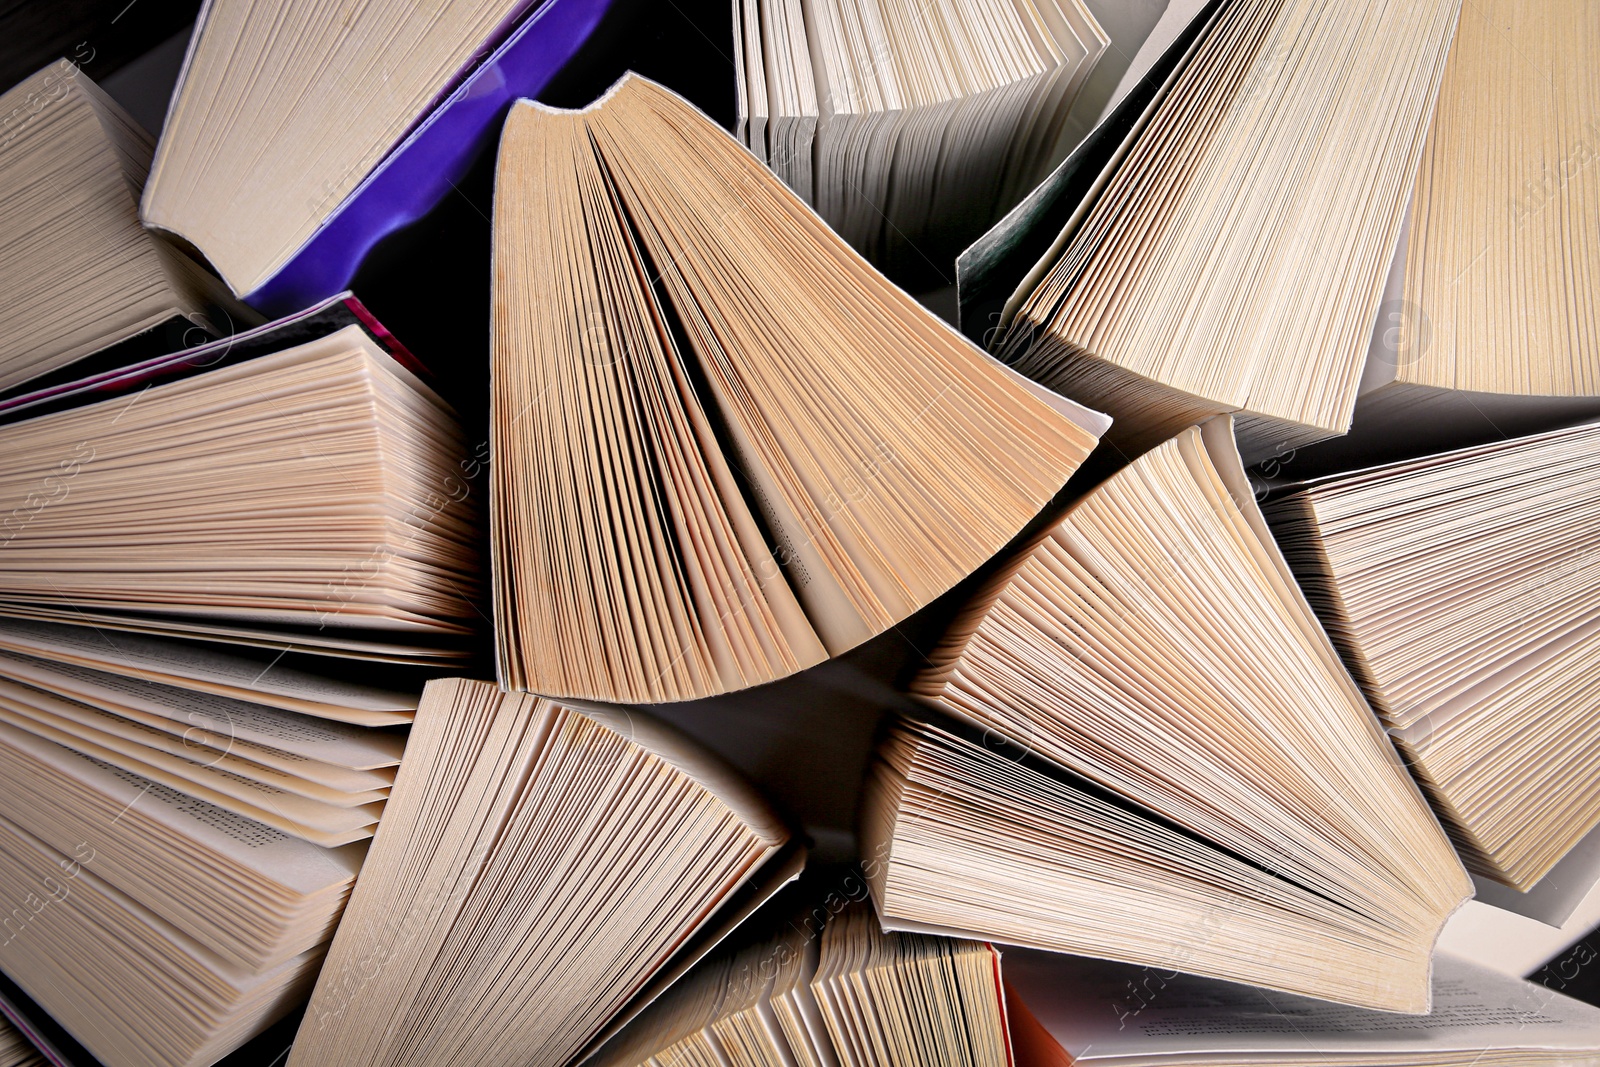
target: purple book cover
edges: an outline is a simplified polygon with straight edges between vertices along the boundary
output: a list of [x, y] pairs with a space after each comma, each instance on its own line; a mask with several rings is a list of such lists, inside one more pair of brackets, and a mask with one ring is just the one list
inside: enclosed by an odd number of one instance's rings
[[482, 147], [498, 131], [512, 101], [536, 96], [583, 44], [611, 5], [612, 0], [548, 0], [527, 16], [481, 65], [472, 70], [389, 154], [275, 275], [244, 300], [270, 318], [280, 318], [345, 290], [367, 252], [385, 236], [425, 215], [460, 180]]

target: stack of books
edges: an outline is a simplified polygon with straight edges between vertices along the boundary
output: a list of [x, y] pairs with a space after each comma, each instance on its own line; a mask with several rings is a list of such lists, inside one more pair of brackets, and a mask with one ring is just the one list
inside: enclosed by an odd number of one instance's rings
[[0, 758], [7, 787], [0, 801], [0, 868], [15, 906], [0, 962], [18, 985], [104, 1063], [211, 1063], [293, 1007], [307, 992], [389, 795], [404, 741], [385, 726], [409, 721], [417, 704], [412, 677], [468, 661], [477, 615], [477, 503], [445, 490], [466, 447], [452, 410], [408, 364], [410, 357], [349, 298], [310, 316], [15, 397], [0, 433], [0, 492], [18, 504], [6, 518], [0, 646]]
[[[1600, 890], [1600, 387], [1593, 181], [1600, 23], [1581, 0], [1532, 8], [1505, 0], [1177, 0], [1136, 16], [1095, 0], [747, 0], [725, 5], [733, 136], [672, 87], [632, 73], [577, 111], [524, 99], [625, 44], [610, 0], [459, 0], [423, 21], [352, 0], [212, 0], [199, 15], [159, 142], [66, 60], [11, 89], [0, 157], [0, 225], [14, 326], [0, 346], [0, 902], [0, 1064], [605, 1067], [961, 1067], [1600, 1064], [1600, 1010], [1573, 999], [1593, 951], [1543, 986], [1519, 975], [1587, 933]], [[485, 204], [487, 350], [411, 352], [346, 286], [493, 147], [493, 205]], [[1563, 931], [1531, 961], [1462, 933], [1469, 906]], [[840, 738], [804, 725], [832, 707]]]
[[89, 1054], [108, 1064], [211, 1064], [305, 999], [386, 805], [424, 677], [470, 664], [478, 643], [481, 507], [460, 467], [470, 450], [457, 417], [411, 354], [347, 293], [266, 325], [186, 252], [140, 224], [138, 205], [155, 145], [127, 114], [69, 62], [45, 68], [5, 97], [20, 118], [1, 153], [16, 322], [0, 364], [0, 493], [4, 498], [0, 663], [0, 874], [10, 906], [0, 968]]

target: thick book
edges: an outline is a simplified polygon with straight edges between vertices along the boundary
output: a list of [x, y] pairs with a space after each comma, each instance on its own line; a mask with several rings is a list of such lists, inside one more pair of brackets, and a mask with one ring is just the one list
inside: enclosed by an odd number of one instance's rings
[[182, 358], [179, 376], [130, 376], [110, 395], [0, 426], [0, 577], [0, 616], [278, 648], [284, 645], [387, 661], [437, 663], [467, 658], [479, 615], [475, 500], [452, 491], [469, 451], [451, 407], [358, 324], [234, 360], [226, 346], [196, 360]]
[[[1112, 40], [1118, 59], [1130, 52], [1113, 88], [1099, 100], [1101, 106], [1077, 118], [1078, 134], [1067, 146], [1066, 155], [1025, 197], [959, 255], [956, 263], [958, 318], [962, 331], [985, 347], [997, 337], [1006, 303], [1050, 248], [1109, 161], [1186, 55], [1196, 36], [1210, 24], [1205, 12], [1215, 9], [1224, 0], [1167, 0], [1152, 24], [1125, 28]], [[1098, 65], [1108, 72], [1117, 66], [1109, 55]]]
[[[832, 891], [759, 935], [705, 960], [587, 1061], [584, 1067], [662, 1067], [690, 1063], [742, 1067], [874, 1067], [1012, 1067], [999, 953], [987, 943], [936, 936], [882, 932], [869, 903]], [[858, 876], [847, 880], [862, 889]]]
[[9, 785], [0, 803], [0, 875], [6, 898], [17, 902], [0, 942], [0, 968], [106, 1067], [207, 1066], [303, 1001], [360, 865], [362, 848], [323, 849], [25, 732], [0, 723], [0, 775]]
[[291, 1067], [462, 1063], [560, 1067], [584, 1050], [616, 1016], [659, 990], [652, 984], [695, 963], [741, 919], [797, 874], [802, 854], [783, 822], [743, 780], [692, 742], [641, 713], [577, 711], [477, 681], [451, 680], [428, 684], [388, 806], [310, 1002], [289, 1061]]
[[877, 273], [740, 145], [676, 95], [632, 76], [585, 112], [519, 103], [506, 122], [496, 178], [490, 513], [499, 678], [506, 686], [556, 697], [644, 703], [706, 696], [781, 678], [863, 642], [920, 609], [985, 563], [1043, 509], [1092, 449], [1106, 419], [1033, 385], [984, 354]]
[[0, 139], [0, 232], [5, 239], [0, 275], [7, 297], [0, 309], [0, 392], [71, 365], [98, 351], [122, 361], [182, 347], [253, 324], [257, 319], [228, 296], [224, 287], [174, 246], [141, 228], [136, 207], [155, 145], [147, 133], [73, 64], [61, 59], [0, 96], [0, 111], [7, 116]]
[[83, 1052], [108, 1066], [213, 1064], [304, 1002], [393, 784], [404, 736], [370, 728], [410, 723], [422, 684], [411, 664], [465, 663], [476, 614], [477, 529], [470, 454], [452, 411], [425, 380], [426, 371], [347, 293], [298, 315], [222, 340], [121, 365], [97, 358], [0, 396], [0, 432], [11, 469], [0, 476], [18, 505], [3, 522], [7, 595], [0, 617], [0, 817], [11, 878], [39, 884], [14, 916], [27, 928], [0, 948], [0, 966]]
[[939, 932], [1169, 968], [1383, 1010], [1425, 1012], [1433, 946], [1445, 921], [1471, 893], [1471, 883], [1434, 816], [1294, 581], [1257, 509], [1226, 417], [1153, 449], [1090, 493], [1002, 568], [958, 616], [911, 691], [943, 716], [896, 725], [873, 764], [861, 813], [861, 849], [880, 914], [889, 928]]
[[1019, 1067], [1181, 1067], [1245, 1063], [1261, 1067], [1587, 1067], [1600, 1063], [1600, 1010], [1541, 986], [1441, 955], [1433, 982], [1434, 1011], [1425, 1018], [1401, 1017], [1175, 973], [1169, 970], [1063, 959], [1025, 950], [1006, 950], [1003, 969], [1011, 994], [1011, 1023]]
[[1296, 456], [1287, 473], [1298, 478], [1531, 433], [1565, 421], [1600, 416], [1600, 312], [1594, 279], [1600, 276], [1600, 233], [1592, 223], [1600, 187], [1594, 164], [1600, 147], [1600, 89], [1589, 75], [1600, 40], [1600, 20], [1583, 0], [1528, 5], [1509, 0], [1464, 4], [1410, 202], [1409, 229], [1396, 254], [1368, 355], [1350, 435]]
[[415, 19], [409, 9], [331, 0], [304, 7], [209, 0], [200, 13], [141, 206], [144, 221], [195, 246], [236, 293], [273, 316], [300, 310], [346, 288], [365, 254], [386, 235], [419, 218], [449, 193], [489, 142], [512, 101], [537, 94], [575, 54], [610, 7], [611, 0], [456, 0]]
[[[1460, 4], [1458, 0], [1350, 5], [1307, 0], [1237, 0], [1205, 6], [1160, 62], [1052, 181], [1053, 195], [1069, 191], [1077, 198], [1056, 208], [1027, 200], [1016, 210], [1051, 236], [992, 323], [969, 324], [988, 333], [997, 354], [1037, 380], [1115, 417], [1110, 440], [1131, 456], [1212, 415], [1238, 411], [1245, 454], [1250, 461], [1348, 429], [1367, 347]], [[1010, 219], [998, 223], [1007, 243], [1026, 242]]]
[[948, 271], [957, 253], [1023, 196], [1058, 160], [1075, 99], [1112, 41], [1083, 0], [938, 2], [909, 7], [880, 0], [835, 0], [806, 4], [791, 0], [734, 0], [739, 133], [746, 144], [853, 246], [900, 283], [925, 288], [949, 283]]
[[[1523, 891], [1531, 890], [1600, 823], [1600, 748], [1593, 739], [1600, 708], [1600, 425], [1589, 424], [1314, 480], [1274, 495], [1264, 511], [1305, 592], [1473, 871]], [[1590, 883], [1600, 862], [1589, 860]]]

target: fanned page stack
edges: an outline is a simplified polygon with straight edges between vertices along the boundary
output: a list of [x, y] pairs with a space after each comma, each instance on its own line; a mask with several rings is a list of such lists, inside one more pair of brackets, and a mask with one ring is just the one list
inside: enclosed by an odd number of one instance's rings
[[0, 967], [107, 1067], [205, 1067], [303, 1000], [361, 862], [360, 847], [332, 850], [315, 847], [219, 808], [0, 723], [0, 778], [7, 782], [6, 803], [0, 815], [0, 893], [18, 904], [0, 947]]
[[521, 103], [511, 113], [501, 145], [495, 211], [491, 512], [499, 670], [503, 684], [552, 696], [630, 702], [700, 697], [780, 678], [859, 644], [921, 608], [985, 562], [1042, 509], [1093, 447], [1105, 419], [1033, 387], [983, 354], [873, 271], [745, 150], [679, 98], [643, 79], [627, 78], [595, 109], [573, 114]]
[[933, 936], [882, 933], [869, 905], [848, 905], [835, 915], [831, 904], [820, 904], [776, 934], [704, 961], [590, 1059], [585, 1067], [673, 1067], [680, 1064], [716, 1064], [722, 1067], [862, 1067], [1011, 1067], [998, 954], [988, 944]]
[[997, 575], [955, 622], [913, 694], [956, 719], [951, 724], [902, 722], [874, 763], [861, 816], [862, 848], [880, 914], [889, 928], [927, 930], [1176, 969], [1385, 1010], [1426, 1011], [1430, 955], [1441, 926], [1472, 888], [1448, 841], [1298, 589], [1257, 510], [1225, 417], [1188, 432], [1148, 453], [1095, 490]]
[[1112, 441], [1131, 456], [1214, 414], [1237, 411], [1246, 460], [1343, 432], [1349, 427], [1366, 350], [1459, 7], [1459, 0], [1328, 3], [1323, 0], [1238, 0], [1207, 9], [1210, 21], [1109, 161], [1054, 243], [1007, 303], [996, 342], [1000, 357], [1053, 389], [1113, 415]]
[[460, 1063], [552, 1067], [568, 1063], [657, 976], [699, 959], [724, 932], [796, 873], [788, 832], [750, 788], [692, 744], [642, 715], [578, 713], [525, 694], [507, 694], [485, 683], [451, 680], [427, 686], [388, 808], [317, 985], [289, 1061], [292, 1067]]
[[1196, 1067], [1245, 1063], [1258, 1067], [1567, 1067], [1600, 1065], [1600, 1010], [1537, 985], [1441, 955], [1433, 982], [1435, 1011], [1425, 1019], [1398, 1017], [1147, 968], [1064, 959], [1025, 950], [1007, 950], [1004, 959], [1018, 1067]]
[[[323, 719], [365, 726], [391, 726], [411, 723], [422, 683], [409, 690], [404, 684], [412, 676], [399, 667], [387, 667], [382, 675], [388, 684], [374, 683], [359, 660], [341, 660], [295, 652], [290, 642], [260, 649], [173, 639], [104, 629], [0, 618], [0, 650], [69, 666]], [[225, 720], [234, 718], [231, 710], [215, 713]]]
[[535, 95], [585, 40], [611, 0], [443, 0], [428, 5], [423, 18], [409, 5], [374, 4], [351, 0], [207, 0], [199, 15], [142, 203], [143, 221], [195, 246], [235, 292], [274, 315], [293, 311], [345, 288], [365, 253], [386, 233], [420, 217], [458, 182], [512, 99]]
[[1600, 425], [1586, 425], [1309, 482], [1268, 503], [1265, 512], [1309, 598], [1474, 871], [1527, 891], [1600, 822], [1600, 513]]
[[932, 284], [962, 248], [1022, 197], [1055, 162], [1072, 102], [1110, 41], [1082, 0], [944, 0], [909, 6], [883, 0], [735, 0], [741, 136], [756, 154], [819, 212], [837, 232], [897, 280]]
[[468, 450], [449, 406], [353, 325], [317, 340], [107, 399], [0, 427], [0, 585], [0, 615], [271, 646], [295, 643], [309, 649], [404, 662], [438, 662], [461, 658], [478, 614], [474, 515], [466, 502], [446, 495]]
[[[0, 96], [0, 110], [6, 117], [6, 133], [0, 141], [0, 230], [5, 242], [0, 258], [0, 282], [7, 296], [0, 310], [0, 392], [121, 342], [130, 349], [181, 348], [186, 341], [229, 330], [248, 314], [232, 302], [219, 282], [174, 248], [141, 228], [136, 205], [155, 146], [148, 134], [74, 65], [64, 60], [51, 65]], [[226, 303], [228, 314], [213, 307]]]
[[[307, 312], [216, 342], [118, 365], [98, 359], [39, 380], [3, 400], [0, 543], [6, 597], [0, 600], [0, 870], [21, 927], [0, 945], [0, 966], [72, 1039], [109, 1067], [205, 1066], [228, 1054], [306, 998], [389, 794], [405, 740], [378, 727], [410, 723], [421, 687], [417, 665], [459, 664], [471, 651], [478, 561], [468, 453], [453, 413], [422, 379], [415, 360], [347, 293]], [[371, 661], [384, 663], [380, 683], [370, 681]]]
[[4, 1019], [0, 1017], [0, 1067], [47, 1067], [48, 1061], [32, 1046], [24, 1035]]
[[1511, 0], [1476, 0], [1464, 6], [1414, 193], [1409, 236], [1397, 258], [1392, 290], [1383, 306], [1352, 433], [1364, 457], [1386, 452], [1414, 454], [1540, 429], [1559, 417], [1600, 414], [1600, 230], [1593, 221], [1600, 212], [1600, 79], [1593, 59], [1600, 48], [1600, 11], [1584, 0], [1524, 4]]
[[0, 721], [316, 845], [332, 847], [371, 837], [390, 789], [404, 742], [396, 735], [318, 719], [258, 704], [0, 651]]

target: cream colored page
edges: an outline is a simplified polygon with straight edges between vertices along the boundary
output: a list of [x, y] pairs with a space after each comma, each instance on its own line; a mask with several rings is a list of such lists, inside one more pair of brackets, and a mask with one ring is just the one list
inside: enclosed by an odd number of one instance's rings
[[101, 122], [108, 108], [115, 108], [70, 61], [58, 60], [14, 86], [0, 98], [0, 113], [6, 116], [0, 184], [7, 191], [0, 212], [0, 228], [8, 242], [8, 253], [0, 265], [0, 282], [9, 296], [0, 314], [0, 389], [8, 389], [179, 315], [184, 300], [168, 284], [156, 242], [138, 228], [135, 182], [153, 147], [147, 134], [129, 135], [124, 124]]
[[236, 742], [214, 748], [198, 745], [182, 737], [75, 700], [17, 686], [0, 679], [0, 706], [10, 713], [62, 732], [67, 738], [80, 740], [143, 761], [157, 761], [159, 765], [201, 782], [215, 777], [229, 784], [242, 777], [269, 789], [281, 790], [338, 807], [350, 807], [382, 800], [388, 795], [389, 780], [383, 779], [329, 784], [316, 777], [296, 773], [292, 759], [279, 765], [250, 758], [259, 754], [254, 747]]
[[593, 702], [562, 700], [563, 705], [573, 708], [670, 764], [698, 783], [727, 807], [747, 826], [771, 845], [778, 846], [790, 840], [791, 832], [764, 797], [745, 776], [710, 751], [650, 714]]
[[418, 694], [321, 676], [273, 663], [273, 656], [223, 650], [131, 632], [104, 633], [95, 629], [19, 619], [0, 618], [0, 648], [98, 669], [126, 669], [144, 674], [278, 697], [309, 706], [329, 705], [370, 712], [392, 714], [397, 722], [408, 721], [417, 704]]
[[202, 731], [210, 737], [194, 741], [195, 745], [225, 746], [230, 739], [242, 740], [334, 766], [365, 770], [397, 766], [405, 745], [401, 735], [325, 721], [261, 705], [13, 654], [0, 651], [0, 674], [114, 711], [125, 708], [147, 713], [170, 723], [170, 730], [187, 738]]
[[[242, 994], [278, 982], [284, 973], [298, 969], [317, 948], [265, 971], [254, 970], [239, 965], [215, 954], [205, 945], [126, 895], [96, 872], [92, 862], [64, 855], [0, 816], [0, 837], [30, 859], [37, 859], [37, 868], [59, 878], [62, 872], [71, 872], [69, 881], [61, 883], [68, 894], [60, 903], [71, 901], [71, 887], [81, 879], [100, 898], [94, 903], [95, 918], [114, 929], [124, 923], [154, 932], [161, 940], [165, 951], [181, 954], [188, 962], [187, 970], [207, 975], [233, 992]], [[170, 971], [171, 963], [162, 960], [162, 965]], [[93, 958], [86, 953], [81, 959]]]
[[[758, 495], [769, 497], [782, 555], [800, 558], [814, 544], [862, 621], [858, 631], [835, 635], [823, 610], [812, 612], [831, 651], [879, 630], [927, 598], [937, 573], [939, 592], [949, 584], [950, 559], [975, 554], [971, 542], [992, 539], [989, 550], [1022, 525], [1008, 509], [1025, 496], [1034, 509], [1059, 486], [1052, 475], [1080, 460], [1090, 436], [1000, 374], [967, 343], [885, 282], [764, 172], [746, 174], [748, 157], [733, 158], [707, 130], [703, 149], [736, 169], [737, 190], [697, 178], [722, 205], [771, 218], [769, 234], [739, 213], [723, 224], [728, 237], [721, 246], [685, 250], [678, 270], [665, 270], [663, 280], [701, 354], [713, 392], [735, 431]], [[772, 261], [780, 247], [806, 249], [818, 281], [847, 287], [852, 316], [874, 324], [901, 324], [891, 343], [867, 347], [856, 361], [845, 360], [847, 320], [815, 292], [795, 290], [774, 311], [804, 318], [778, 328], [731, 315], [732, 302], [763, 298], [744, 291], [773, 272]], [[653, 178], [680, 152], [665, 144], [620, 161], [634, 195], [650, 199], [645, 244], [674, 254], [687, 243], [674, 233], [689, 221], [670, 218]], [[646, 82], [623, 83], [610, 107], [656, 122], [682, 123], [683, 102]], [[940, 463], [954, 462], [951, 452], [979, 463], [994, 496], [955, 490]], [[869, 465], [872, 441], [898, 458], [869, 471], [887, 489], [845, 498], [854, 468]], [[902, 353], [905, 376], [880, 379], [883, 393], [868, 406], [860, 378]], [[713, 286], [710, 276], [724, 260], [758, 264], [757, 274], [739, 285]], [[922, 529], [919, 559], [904, 559], [907, 521]], [[948, 408], [951, 420], [965, 419], [966, 434], [940, 436], [939, 416]], [[1030, 467], [1005, 465], [1031, 449], [1038, 453]], [[780, 503], [785, 499], [800, 522], [791, 524]], [[973, 457], [975, 440], [995, 445]], [[825, 409], [819, 400], [831, 393], [840, 399]], [[766, 361], [749, 358], [763, 349], [771, 352]], [[797, 579], [803, 601], [808, 594], [805, 579]], [[897, 401], [905, 413], [890, 417]]]
[[703, 960], [785, 886], [799, 878], [805, 864], [806, 852], [797, 848], [766, 869], [757, 869], [751, 877], [753, 884], [759, 887], [739, 908], [714, 916], [692, 935], [690, 949], [672, 958], [669, 966], [651, 977], [645, 987], [592, 1041], [577, 1061], [579, 1065], [585, 1064], [614, 1036], [671, 988], [697, 964]]
[[[465, 527], [442, 531], [429, 551], [408, 552], [407, 521], [427, 467], [397, 465], [392, 456], [416, 455], [397, 441], [423, 421], [418, 413], [396, 414], [376, 382], [372, 343], [353, 325], [325, 338], [178, 381], [155, 385], [129, 398], [56, 412], [0, 427], [0, 439], [25, 460], [0, 473], [0, 496], [19, 492], [51, 467], [48, 457], [85, 451], [61, 477], [69, 486], [32, 520], [12, 529], [1, 564], [9, 577], [5, 614], [261, 640], [286, 639], [250, 625], [268, 621], [297, 625], [288, 640], [428, 656], [429, 648], [395, 644], [418, 639], [404, 636], [372, 641], [353, 628], [465, 634], [471, 607], [448, 597], [452, 553], [467, 556]], [[181, 495], [187, 504], [182, 522], [161, 505]], [[113, 536], [103, 517], [116, 510], [124, 531]], [[236, 479], [251, 477], [249, 502], [240, 501]], [[371, 579], [349, 580], [352, 569], [371, 564]], [[259, 568], [240, 565], [241, 553], [268, 562]], [[208, 533], [197, 538], [186, 522]]]
[[1405, 311], [1419, 337], [1417, 348], [1399, 370], [1400, 380], [1440, 388], [1521, 395], [1590, 396], [1600, 394], [1600, 318], [1595, 309], [1600, 284], [1600, 166], [1600, 76], [1593, 58], [1600, 43], [1600, 18], [1591, 0], [1470, 0], [1463, 5], [1413, 197], [1414, 235], [1406, 262]]
[[[357, 848], [324, 849], [223, 809], [93, 759], [15, 727], [0, 723], [0, 741], [24, 756], [72, 778], [88, 788], [169, 827], [176, 835], [193, 840], [200, 848], [216, 853], [301, 897], [321, 893], [354, 878], [365, 850]], [[92, 836], [103, 829], [89, 824], [85, 829], [85, 840], [92, 848]]]
[[[753, 494], [767, 524], [775, 535], [777, 561], [827, 652], [836, 656], [870, 638], [877, 631], [854, 607], [793, 508], [788, 504], [785, 492], [763, 463], [754, 460], [757, 453], [744, 427], [737, 418], [726, 419], [738, 469], [752, 485]], [[707, 375], [715, 399], [725, 413], [735, 410], [728, 402], [714, 375]]]
[[[299, 633], [287, 641], [281, 631], [248, 625], [239, 626], [197, 618], [177, 620], [153, 619], [147, 621], [109, 612], [69, 607], [57, 608], [0, 603], [0, 611], [12, 619], [53, 624], [69, 623], [161, 638], [210, 641], [272, 651], [293, 651], [381, 663], [420, 665], [458, 662], [468, 657], [460, 650], [357, 637]], [[304, 614], [256, 612], [255, 622], [305, 622]], [[241, 618], [244, 613], [223, 609], [211, 609], [216, 618]], [[329, 717], [338, 717], [335, 709]]]
[[370, 837], [382, 807], [381, 801], [346, 809], [326, 804], [236, 774], [146, 749], [130, 756], [129, 749], [137, 748], [107, 736], [92, 740], [82, 731], [68, 732], [41, 719], [19, 715], [7, 705], [0, 702], [0, 720], [119, 770], [133, 774], [274, 829], [292, 834], [312, 843], [330, 847]]
[[405, 9], [346, 0], [306, 5], [253, 4], [247, 0], [211, 0], [198, 24], [164, 128], [141, 206], [145, 224], [176, 232], [201, 249], [231, 288], [242, 296], [259, 287], [359, 185], [507, 17], [529, 6], [526, 0], [442, 0], [430, 6], [427, 18], [407, 18]]

